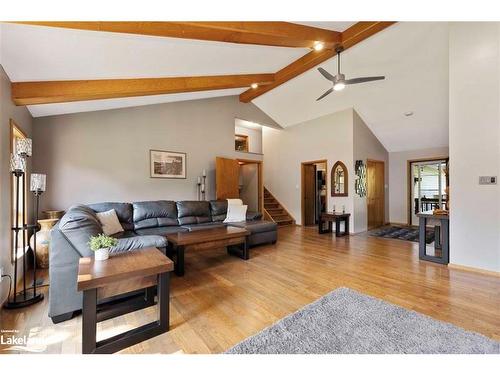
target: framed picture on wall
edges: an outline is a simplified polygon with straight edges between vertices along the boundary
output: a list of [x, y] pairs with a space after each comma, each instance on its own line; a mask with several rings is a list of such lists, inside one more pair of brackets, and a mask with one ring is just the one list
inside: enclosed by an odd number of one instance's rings
[[186, 179], [186, 153], [168, 151], [158, 150], [150, 150], [150, 178], [163, 178]]

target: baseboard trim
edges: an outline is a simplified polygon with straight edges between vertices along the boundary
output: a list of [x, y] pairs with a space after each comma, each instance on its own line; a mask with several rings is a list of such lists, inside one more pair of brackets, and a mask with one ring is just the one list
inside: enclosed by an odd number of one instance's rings
[[451, 264], [448, 264], [448, 268], [453, 269], [470, 272], [477, 273], [490, 276], [499, 277], [500, 277], [500, 272], [485, 270], [473, 267], [466, 266], [454, 264], [449, 263]]

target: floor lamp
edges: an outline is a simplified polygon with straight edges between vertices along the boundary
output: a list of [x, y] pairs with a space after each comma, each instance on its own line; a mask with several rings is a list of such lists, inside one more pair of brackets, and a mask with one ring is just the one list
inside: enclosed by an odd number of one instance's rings
[[[10, 296], [3, 308], [10, 309], [20, 308], [28, 306], [43, 300], [43, 294], [36, 292], [36, 281], [33, 288], [26, 288], [26, 281], [27, 272], [26, 267], [26, 256], [25, 252], [27, 244], [26, 241], [26, 233], [31, 229], [37, 230], [36, 221], [34, 225], [27, 225], [26, 220], [26, 199], [25, 194], [26, 158], [31, 156], [31, 139], [21, 139], [16, 144], [16, 153], [11, 155], [10, 168], [15, 180], [14, 226], [12, 228], [14, 239], [14, 275], [13, 284], [14, 293], [12, 297]], [[22, 260], [23, 262], [22, 266], [23, 288], [18, 294], [17, 288], [19, 237], [22, 233], [22, 251], [24, 252]], [[23, 208], [22, 223], [19, 219], [20, 206], [20, 193], [23, 192], [22, 200]], [[35, 251], [33, 273], [33, 280], [36, 280], [36, 248]]]

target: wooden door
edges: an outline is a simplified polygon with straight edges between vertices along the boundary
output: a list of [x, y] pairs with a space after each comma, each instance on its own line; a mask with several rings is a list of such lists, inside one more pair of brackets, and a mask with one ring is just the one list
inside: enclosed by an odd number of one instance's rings
[[379, 227], [385, 224], [385, 179], [384, 177], [385, 173], [384, 162], [380, 161], [375, 161], [367, 160], [367, 207], [368, 229], [371, 229]]
[[234, 159], [230, 159], [218, 157], [216, 159], [216, 199], [220, 200], [229, 199], [239, 198], [239, 171], [240, 167], [238, 161]]
[[315, 217], [316, 197], [316, 166], [313, 164], [303, 164], [303, 193], [304, 215], [304, 221], [303, 225], [315, 225], [316, 223]]

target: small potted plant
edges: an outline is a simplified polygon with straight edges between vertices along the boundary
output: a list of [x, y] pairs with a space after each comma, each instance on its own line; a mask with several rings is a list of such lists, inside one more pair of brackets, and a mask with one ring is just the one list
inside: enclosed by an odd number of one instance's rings
[[100, 235], [90, 237], [89, 245], [91, 250], [95, 252], [95, 261], [103, 261], [109, 258], [109, 248], [117, 245], [118, 241], [115, 238], [107, 236], [104, 234], [98, 234]]

